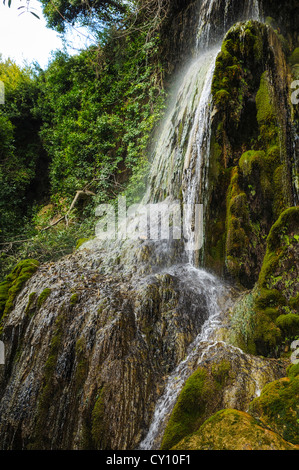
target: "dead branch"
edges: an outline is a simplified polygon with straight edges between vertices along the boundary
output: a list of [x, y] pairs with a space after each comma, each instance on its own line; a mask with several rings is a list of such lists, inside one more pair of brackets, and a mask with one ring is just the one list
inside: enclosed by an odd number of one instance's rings
[[[51, 224], [39, 230], [40, 233], [48, 230], [55, 226], [60, 222], [64, 220], [65, 220], [67, 227], [68, 225], [68, 218], [71, 212], [74, 208], [80, 199], [87, 196], [95, 196], [96, 194], [86, 189], [89, 185], [88, 185], [82, 190], [78, 190], [66, 214], [62, 216], [57, 220]], [[32, 240], [32, 238], [29, 239], [17, 240], [6, 242], [4, 242], [0, 243], [0, 246], [11, 246], [11, 248], [13, 244], [17, 244], [27, 242]]]

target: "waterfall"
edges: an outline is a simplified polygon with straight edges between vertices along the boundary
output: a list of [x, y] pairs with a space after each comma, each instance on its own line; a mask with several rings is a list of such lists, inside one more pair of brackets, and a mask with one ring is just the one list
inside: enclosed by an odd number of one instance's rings
[[[196, 269], [197, 260], [195, 251], [188, 249], [190, 242], [197, 247], [196, 237], [203, 237], [203, 226], [199, 234], [194, 228], [197, 215], [195, 208], [196, 204], [204, 203], [204, 199], [207, 182], [204, 177], [205, 171], [209, 163], [211, 110], [211, 87], [215, 62], [224, 34], [236, 21], [248, 19], [260, 19], [259, 0], [250, 0], [240, 3], [233, 0], [204, 0], [201, 4], [196, 42], [198, 57], [188, 68], [178, 89], [175, 101], [166, 119], [155, 151], [146, 200], [158, 200], [162, 197], [177, 198], [179, 189], [182, 191], [183, 201], [187, 208], [185, 212], [184, 222], [187, 229], [185, 249], [187, 256], [187, 263], [182, 272], [175, 266], [170, 269], [176, 275], [192, 276], [199, 296], [205, 295], [209, 311], [208, 318], [190, 347], [186, 357], [175, 369], [168, 378], [164, 392], [157, 402], [152, 421], [148, 431], [139, 448], [143, 450], [159, 448], [166, 425], [180, 392], [186, 381], [198, 366], [213, 344], [213, 334], [220, 323], [220, 314], [227, 308], [223, 304], [223, 296], [226, 289], [215, 277], [201, 269]], [[223, 21], [216, 31], [213, 22], [215, 15]]]
[[245, 0], [242, 2], [238, 2], [235, 0], [203, 0], [200, 8], [199, 17], [199, 22], [197, 30], [196, 43], [197, 49], [200, 50], [207, 48], [221, 40], [229, 28], [236, 22], [248, 19], [260, 20], [262, 15], [259, 3], [259, 0]]
[[[188, 253], [188, 262], [194, 266], [196, 263], [195, 249], [188, 249], [188, 247], [195, 247], [202, 246], [203, 242], [203, 227], [199, 222], [203, 220], [198, 213], [197, 204], [203, 202], [204, 194], [203, 186], [205, 182], [203, 176], [203, 166], [207, 164], [209, 160], [210, 142], [211, 94], [211, 88], [216, 56], [218, 51], [212, 55], [212, 60], [204, 84], [190, 137], [184, 163], [184, 168], [183, 183], [182, 187], [183, 191], [183, 201], [186, 208], [185, 212], [184, 225], [186, 228], [187, 241], [186, 250]], [[199, 226], [199, 231], [194, 229]], [[198, 218], [199, 223], [195, 223]]]
[[[220, 299], [224, 297], [225, 289], [221, 282], [212, 275], [201, 269], [195, 267], [196, 261], [195, 250], [189, 248], [198, 244], [197, 238], [202, 236], [202, 226], [200, 232], [195, 230], [196, 206], [204, 196], [204, 189], [203, 166], [208, 164], [210, 139], [211, 97], [211, 87], [216, 58], [219, 51], [219, 46], [201, 55], [190, 67], [178, 92], [178, 99], [164, 124], [164, 129], [156, 151], [156, 158], [153, 165], [151, 177], [157, 188], [158, 177], [162, 184], [165, 172], [169, 170], [175, 157], [181, 163], [182, 169], [180, 176], [182, 183], [183, 203], [187, 208], [184, 212], [184, 224], [186, 228], [186, 239], [185, 250], [187, 254], [187, 264], [182, 266], [174, 266], [166, 271], [180, 278], [186, 278], [194, 287], [199, 298], [204, 297], [208, 308], [208, 317], [195, 339], [189, 347], [186, 358], [180, 362], [168, 379], [164, 393], [157, 402], [152, 422], [145, 438], [140, 445], [141, 451], [159, 447], [167, 419], [186, 380], [201, 362], [202, 356], [206, 354], [205, 347], [199, 356], [202, 344], [209, 347], [214, 331], [220, 324], [220, 314], [225, 306], [220, 305]], [[172, 146], [170, 137], [176, 134], [175, 124], [181, 128], [181, 139], [179, 148], [175, 152]], [[164, 189], [168, 197], [175, 197], [175, 185], [168, 182]], [[188, 121], [182, 124], [181, 118], [190, 112], [190, 98], [193, 89], [193, 112]]]
[[[199, 296], [205, 296], [209, 310], [209, 315], [200, 332], [190, 346], [185, 359], [179, 364], [168, 378], [163, 395], [161, 396], [156, 405], [153, 418], [148, 433], [140, 445], [140, 450], [147, 450], [156, 449], [160, 447], [167, 420], [168, 419], [185, 382], [192, 373], [201, 362], [203, 358], [213, 344], [213, 334], [216, 328], [221, 325], [220, 314], [223, 310], [224, 306], [219, 304], [222, 296], [222, 303], [225, 292], [225, 287], [212, 275], [203, 270], [199, 270], [194, 267], [188, 265], [181, 269], [180, 274], [190, 278], [190, 282], [193, 282]], [[178, 268], [174, 267], [173, 270], [178, 276]]]

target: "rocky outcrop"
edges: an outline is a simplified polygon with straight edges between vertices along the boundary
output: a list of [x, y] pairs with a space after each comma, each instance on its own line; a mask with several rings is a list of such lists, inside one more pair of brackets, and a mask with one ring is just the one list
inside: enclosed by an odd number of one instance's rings
[[[289, 352], [282, 347], [298, 334], [298, 298], [295, 281], [297, 274], [294, 264], [298, 249], [296, 194], [293, 128], [294, 111], [290, 104], [290, 69], [287, 64], [285, 39], [292, 48], [295, 35], [290, 27], [291, 39], [282, 38], [278, 30], [256, 21], [234, 25], [227, 34], [217, 59], [212, 87], [213, 107], [211, 128], [210, 157], [207, 180], [199, 182], [207, 191], [206, 235], [204, 251], [206, 268], [225, 278], [221, 282], [212, 274], [181, 263], [182, 244], [178, 241], [157, 243], [144, 239], [106, 244], [92, 240], [82, 245], [75, 253], [57, 262], [41, 265], [29, 260], [17, 267], [0, 287], [1, 340], [5, 343], [5, 365], [0, 365], [0, 440], [2, 449], [136, 449], [146, 434], [152, 421], [157, 400], [163, 396], [173, 372], [180, 371], [185, 382], [167, 422], [162, 445], [163, 449], [293, 449], [297, 444], [294, 416], [298, 390], [296, 375], [286, 378]], [[232, 24], [246, 16], [244, 4], [261, 7], [261, 2], [176, 2], [164, 25], [176, 33], [163, 44], [167, 50], [176, 42], [178, 54], [173, 50], [169, 58], [169, 72], [180, 65], [187, 49], [213, 44]], [[172, 155], [180, 145], [185, 152], [194, 118], [193, 106], [181, 119], [176, 108], [172, 122]], [[213, 318], [211, 339], [196, 341], [217, 303], [217, 318]], [[272, 416], [277, 397], [285, 402], [280, 408], [288, 419]], [[284, 21], [286, 13], [283, 7], [277, 15], [277, 21]], [[199, 97], [198, 87], [186, 96]], [[197, 38], [189, 31], [199, 24]], [[175, 190], [179, 189], [181, 182], [175, 181]], [[181, 175], [184, 169], [180, 168], [174, 175]], [[167, 173], [173, 178], [172, 166]]]
[[[173, 441], [169, 440], [169, 429], [166, 430], [163, 442], [173, 446], [172, 450], [299, 450], [298, 419], [298, 405], [299, 379], [297, 366], [293, 366], [287, 370], [288, 376], [267, 384], [262, 390], [259, 396], [252, 401], [246, 410], [236, 409], [230, 406], [233, 403], [227, 403], [226, 409], [219, 409], [215, 414], [209, 413], [208, 419], [195, 421], [199, 414], [193, 416], [193, 423], [184, 429], [182, 424], [182, 411], [179, 415], [180, 408], [187, 417], [192, 405], [198, 412], [204, 403], [204, 388], [199, 386], [198, 376], [203, 374], [204, 369], [199, 371], [186, 383], [171, 417], [168, 426], [171, 431], [171, 424], [175, 432], [172, 436]], [[210, 369], [210, 375], [218, 386], [218, 393], [229, 385], [230, 375], [230, 364], [222, 362]], [[210, 408], [212, 402], [209, 398], [206, 402]], [[207, 384], [207, 376], [203, 383]], [[181, 418], [175, 423], [177, 416]], [[192, 387], [192, 393], [187, 389]]]
[[247, 450], [278, 450], [282, 451], [299, 450], [299, 446], [290, 443], [286, 441], [279, 435], [268, 429], [261, 426], [258, 421], [248, 414], [240, 411], [228, 409], [220, 411], [205, 422], [198, 431], [191, 436], [185, 439], [172, 449], [175, 450]]
[[246, 413], [254, 397], [259, 396], [264, 386], [276, 378], [285, 376], [288, 361], [261, 358], [246, 354], [239, 349], [217, 340], [213, 345], [210, 345], [201, 361], [200, 366], [186, 382], [173, 410], [165, 430], [161, 447], [165, 450], [175, 448], [182, 439], [191, 434], [196, 433], [207, 419], [217, 412], [223, 409], [235, 409]]
[[230, 277], [245, 287], [252, 288], [258, 278], [266, 248], [266, 239], [273, 224], [285, 209], [296, 204], [296, 185], [293, 172], [295, 163], [294, 158], [291, 93], [289, 75], [285, 54], [280, 39], [271, 27], [260, 23], [252, 21], [236, 25], [228, 32], [217, 60], [212, 89], [215, 107], [212, 126], [211, 151], [209, 174], [209, 208], [206, 243], [206, 265], [214, 269], [219, 273]]
[[208, 278], [204, 278], [201, 287], [188, 269], [163, 271], [141, 275], [142, 267], [141, 262], [137, 274], [125, 275], [115, 267], [113, 275], [108, 274], [111, 260], [95, 256], [95, 250], [83, 249], [56, 263], [41, 266], [15, 299], [14, 308], [4, 323], [2, 337], [6, 347], [6, 360], [1, 379], [0, 430], [2, 449], [133, 449], [138, 445], [143, 433], [149, 426], [155, 403], [165, 384], [165, 377], [185, 356], [190, 342], [195, 338], [208, 315]]

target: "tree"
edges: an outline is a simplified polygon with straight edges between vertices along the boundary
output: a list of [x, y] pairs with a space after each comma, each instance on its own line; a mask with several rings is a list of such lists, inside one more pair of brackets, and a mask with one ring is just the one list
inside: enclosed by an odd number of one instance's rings
[[84, 25], [91, 23], [89, 21], [110, 24], [121, 18], [128, 10], [130, 3], [117, 0], [76, 0], [72, 1], [66, 0], [40, 0], [43, 7], [43, 13], [48, 22], [48, 26], [60, 32], [64, 32], [67, 23], [73, 26], [77, 23]]

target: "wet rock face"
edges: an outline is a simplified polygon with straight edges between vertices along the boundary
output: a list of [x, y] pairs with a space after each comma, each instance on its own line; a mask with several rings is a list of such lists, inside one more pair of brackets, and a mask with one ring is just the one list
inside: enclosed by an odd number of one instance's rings
[[88, 251], [83, 251], [53, 264], [41, 266], [17, 298], [14, 310], [6, 321], [3, 331], [3, 338], [6, 348], [6, 362], [1, 381], [0, 429], [2, 448], [7, 449], [43, 449], [104, 448], [121, 449], [135, 448], [140, 440], [143, 430], [148, 427], [155, 402], [164, 385], [163, 377], [173, 369], [184, 357], [189, 343], [195, 338], [207, 316], [207, 297], [203, 289], [201, 296], [188, 271], [177, 270], [136, 278], [125, 278], [115, 273], [114, 277], [91, 268], [95, 258]]
[[[165, 389], [167, 377], [189, 353], [188, 347], [201, 331], [218, 288], [221, 302], [222, 292], [214, 277], [198, 270], [196, 276], [191, 266], [177, 266], [182, 250], [180, 246], [138, 240], [121, 246], [115, 244], [102, 249], [91, 242], [74, 254], [55, 263], [41, 266], [16, 294], [3, 324], [2, 336], [6, 349], [6, 365], [0, 367], [0, 440], [2, 449], [136, 449], [149, 428], [157, 401]], [[252, 22], [244, 28], [238, 26], [231, 31], [216, 67], [215, 97], [219, 108], [213, 117], [212, 152], [209, 179], [210, 198], [207, 242], [209, 248], [207, 265], [222, 273], [225, 267], [234, 280], [250, 288], [257, 279], [266, 249], [265, 239], [283, 204], [290, 205], [290, 171], [288, 131], [289, 115], [282, 110], [287, 98], [285, 58], [276, 33], [258, 23]], [[204, 394], [201, 398], [205, 412], [199, 414], [196, 426], [223, 407], [238, 409], [238, 414], [229, 414], [228, 424], [240, 417], [251, 425], [244, 413], [252, 400], [266, 383], [284, 376], [284, 363], [251, 356], [216, 339], [214, 343], [201, 344], [187, 364], [189, 376], [201, 367], [205, 376]], [[170, 50], [170, 44], [178, 43], [178, 57], [173, 49], [169, 61], [174, 67], [181, 61], [187, 49], [201, 47], [199, 43], [212, 44], [231, 24], [245, 16], [244, 2], [222, 1], [174, 2], [175, 15], [168, 18], [176, 24], [174, 38], [168, 37], [165, 47]], [[273, 94], [283, 99], [273, 110], [270, 99]], [[277, 276], [275, 287], [280, 288], [282, 281], [278, 271], [270, 271]], [[264, 419], [264, 403], [256, 403], [259, 414]], [[287, 306], [292, 309], [298, 301], [292, 294]], [[181, 125], [174, 134], [181, 140], [184, 129]], [[211, 443], [212, 448], [226, 447], [227, 442]], [[195, 23], [201, 27], [196, 38], [192, 31]], [[279, 259], [287, 263], [291, 256], [282, 259], [279, 245]], [[280, 319], [284, 327], [289, 317]], [[185, 127], [192, 127], [191, 116]], [[227, 311], [222, 297], [222, 310]], [[207, 445], [203, 441], [194, 446]], [[278, 135], [279, 122], [282, 134]], [[249, 129], [248, 118], [253, 125]]]
[[162, 48], [162, 55], [166, 64], [166, 70], [171, 73], [178, 68], [193, 55], [200, 43], [204, 44], [204, 40], [208, 29], [209, 40], [208, 45], [214, 45], [222, 39], [229, 28], [237, 22], [250, 18], [264, 20], [268, 19], [295, 48], [298, 41], [298, 8], [296, 0], [281, 1], [273, 0], [251, 0], [244, 2], [236, 0], [188, 0], [178, 1], [170, 1], [167, 17], [161, 30]]
[[165, 64], [165, 70], [170, 78], [172, 73], [177, 70], [191, 58], [195, 56], [199, 47], [212, 47], [221, 42], [225, 34], [230, 27], [237, 22], [249, 18], [256, 18], [263, 15], [262, 4], [262, 0], [250, 0], [246, 2], [241, 2], [237, 0], [194, 0], [172, 1], [169, 3], [167, 16], [162, 26], [161, 35], [162, 51], [161, 55]]

